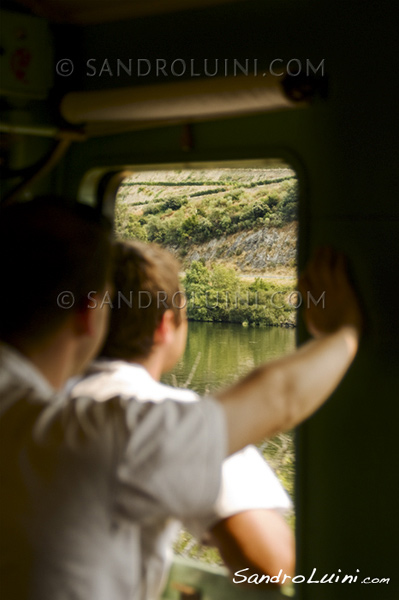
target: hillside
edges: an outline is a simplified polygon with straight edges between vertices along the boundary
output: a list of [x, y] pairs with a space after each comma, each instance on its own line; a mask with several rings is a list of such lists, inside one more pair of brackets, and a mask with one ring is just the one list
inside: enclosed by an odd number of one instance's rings
[[192, 262], [201, 258], [208, 262], [220, 262], [246, 275], [293, 276], [296, 264], [297, 181], [294, 172], [286, 168], [268, 169], [221, 169], [184, 171], [142, 172], [133, 174], [122, 183], [117, 196], [116, 221], [116, 233], [125, 239], [134, 238], [156, 242], [171, 249], [182, 260], [184, 268], [188, 268]]
[[272, 227], [259, 229], [255, 231], [251, 230], [214, 239], [199, 245], [190, 247], [185, 256], [185, 262], [203, 259], [207, 262], [220, 262], [233, 267], [244, 276], [256, 276], [285, 277], [294, 277], [296, 262], [297, 223], [293, 222], [278, 228]]

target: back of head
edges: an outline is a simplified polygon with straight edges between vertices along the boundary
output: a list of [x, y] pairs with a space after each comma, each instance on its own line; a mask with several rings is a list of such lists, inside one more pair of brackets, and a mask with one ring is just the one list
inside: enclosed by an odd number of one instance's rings
[[137, 242], [127, 242], [117, 241], [114, 247], [114, 262], [113, 267], [115, 294], [108, 335], [101, 354], [108, 358], [118, 358], [127, 360], [145, 358], [150, 354], [154, 341], [154, 333], [166, 310], [172, 309], [176, 325], [180, 325], [181, 319], [182, 293], [179, 281], [179, 264], [169, 252], [156, 245]]
[[86, 302], [90, 291], [102, 292], [110, 273], [110, 257], [111, 253], [110, 226], [92, 207], [69, 202], [61, 198], [48, 196], [22, 203], [15, 204], [2, 209], [1, 214], [0, 232], [2, 293], [0, 297], [0, 312], [1, 316], [0, 339], [11, 343], [23, 339], [37, 340], [44, 339], [62, 325], [68, 314], [68, 309], [77, 309]]

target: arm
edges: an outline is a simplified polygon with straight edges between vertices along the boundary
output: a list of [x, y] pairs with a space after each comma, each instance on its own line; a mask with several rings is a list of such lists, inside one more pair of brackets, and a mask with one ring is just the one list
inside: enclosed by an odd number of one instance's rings
[[260, 574], [278, 574], [281, 568], [288, 574], [293, 570], [295, 559], [293, 534], [281, 515], [292, 507], [289, 497], [273, 471], [259, 451], [254, 446], [249, 446], [225, 460], [223, 464], [221, 486], [218, 497], [209, 517], [185, 523], [198, 539], [203, 539], [204, 530], [210, 533], [205, 536], [206, 542], [218, 547], [226, 563], [233, 572], [245, 568]]
[[292, 355], [262, 366], [232, 387], [218, 395], [223, 404], [227, 423], [229, 453], [233, 452], [249, 443], [270, 437], [280, 431], [292, 428], [316, 411], [334, 390], [341, 380], [355, 357], [362, 328], [361, 310], [347, 274], [343, 257], [328, 250], [320, 250], [311, 262], [299, 283], [299, 288], [305, 301], [308, 290], [316, 299], [325, 291], [325, 305], [310, 303], [305, 312], [305, 322], [310, 333], [316, 338], [304, 345]]
[[269, 509], [258, 509], [245, 511], [224, 519], [215, 525], [211, 530], [213, 541], [218, 548], [226, 564], [233, 573], [237, 571], [248, 567], [247, 576], [253, 573], [271, 575], [278, 575], [280, 571], [292, 577], [295, 572], [295, 543], [292, 531], [281, 515], [277, 511]]

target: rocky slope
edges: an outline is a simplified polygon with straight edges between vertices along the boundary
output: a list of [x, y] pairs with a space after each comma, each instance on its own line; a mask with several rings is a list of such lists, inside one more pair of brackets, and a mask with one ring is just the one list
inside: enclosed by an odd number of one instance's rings
[[[297, 223], [293, 222], [281, 228], [271, 227], [253, 231], [246, 231], [215, 239], [200, 245], [196, 245], [189, 249], [183, 258], [185, 263], [195, 260], [203, 259], [207, 262], [220, 262], [235, 267], [240, 273], [257, 275], [279, 273], [283, 273], [289, 275], [294, 272], [296, 264]], [[176, 251], [177, 247], [172, 249]]]

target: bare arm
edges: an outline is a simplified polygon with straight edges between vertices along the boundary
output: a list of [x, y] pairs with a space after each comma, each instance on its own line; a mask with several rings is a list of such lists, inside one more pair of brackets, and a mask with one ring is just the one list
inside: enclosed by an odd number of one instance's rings
[[232, 453], [246, 445], [274, 435], [279, 431], [292, 428], [316, 411], [329, 396], [340, 382], [356, 355], [362, 326], [362, 316], [356, 296], [348, 278], [344, 258], [327, 249], [319, 251], [309, 265], [298, 285], [305, 299], [309, 290], [316, 299], [325, 291], [325, 307], [311, 303], [305, 310], [305, 320], [308, 330], [316, 339], [305, 344], [292, 355], [262, 366], [245, 378], [218, 396], [223, 404], [226, 416], [229, 445], [228, 452]]
[[268, 509], [260, 509], [244, 511], [221, 521], [214, 526], [211, 531], [213, 539], [227, 565], [233, 573], [248, 567], [247, 576], [253, 573], [271, 575], [278, 575], [281, 568], [285, 574], [293, 576], [295, 572], [295, 543], [292, 531], [281, 515], [277, 511]]

